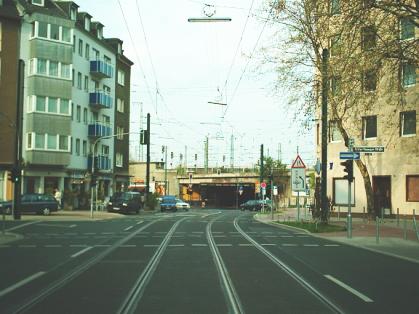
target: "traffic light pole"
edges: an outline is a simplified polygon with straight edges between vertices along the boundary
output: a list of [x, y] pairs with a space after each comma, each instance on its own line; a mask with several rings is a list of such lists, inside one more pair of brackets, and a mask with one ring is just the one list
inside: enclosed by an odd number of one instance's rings
[[322, 128], [321, 129], [321, 217], [323, 222], [327, 221], [329, 206], [327, 196], [327, 132], [327, 124], [328, 104], [327, 106], [328, 98], [328, 88], [329, 84], [328, 75], [328, 60], [329, 54], [327, 49], [323, 49], [322, 56], [322, 86], [321, 121]]
[[147, 146], [146, 172], [146, 179], [145, 196], [146, 204], [148, 204], [149, 195], [150, 175], [150, 140], [151, 136], [150, 131], [150, 113], [148, 113], [147, 116], [147, 136], [146, 134], [147, 142]]

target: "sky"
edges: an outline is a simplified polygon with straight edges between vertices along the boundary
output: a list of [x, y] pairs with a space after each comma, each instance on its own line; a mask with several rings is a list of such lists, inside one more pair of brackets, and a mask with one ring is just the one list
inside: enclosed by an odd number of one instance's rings
[[[208, 136], [209, 148], [209, 167], [229, 166], [231, 159], [231, 140], [234, 139], [234, 166], [239, 167], [251, 166], [257, 163], [260, 156], [260, 144], [264, 145], [265, 154], [289, 164], [297, 156], [297, 149], [307, 165], [314, 165], [314, 130], [305, 130], [295, 118], [300, 115], [287, 106], [285, 99], [286, 91], [275, 94], [272, 89], [277, 77], [274, 71], [261, 66], [261, 47], [273, 40], [273, 25], [263, 23], [268, 13], [262, 10], [266, 0], [101, 0], [76, 0], [80, 11], [88, 12], [105, 26], [104, 37], [117, 37], [123, 40], [124, 54], [135, 63], [131, 70], [131, 132], [137, 132], [146, 126], [145, 120], [148, 112], [151, 117], [151, 161], [159, 161], [163, 158], [162, 146], [167, 145], [169, 166], [175, 167], [181, 162], [180, 155], [186, 156], [189, 167], [204, 166], [204, 141]], [[145, 147], [140, 148], [138, 134], [130, 136], [130, 160], [145, 160]], [[204, 8], [208, 15], [213, 13], [213, 17], [230, 17], [232, 22], [214, 23], [189, 23], [187, 18], [204, 17]], [[212, 104], [208, 102], [222, 103], [227, 105]], [[169, 158], [172, 151], [174, 159]]]

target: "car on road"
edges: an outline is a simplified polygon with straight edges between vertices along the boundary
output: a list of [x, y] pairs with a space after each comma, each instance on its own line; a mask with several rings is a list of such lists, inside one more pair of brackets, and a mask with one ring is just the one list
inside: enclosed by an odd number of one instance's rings
[[243, 212], [244, 210], [257, 211], [261, 210], [262, 206], [266, 209], [269, 210], [271, 209], [272, 205], [272, 201], [268, 200], [249, 200], [246, 202], [241, 204], [240, 207], [240, 208]]
[[[25, 194], [21, 196], [21, 200], [20, 204], [19, 209], [21, 213], [34, 213], [39, 214], [48, 215], [52, 212], [58, 211], [59, 205], [53, 195], [36, 193], [28, 193], [30, 194]], [[12, 210], [12, 201], [4, 201], [0, 203], [0, 207], [2, 212], [6, 214], [11, 214]]]
[[163, 196], [160, 203], [160, 209], [162, 212], [168, 210], [177, 211], [177, 204], [176, 197], [171, 195], [165, 195], [167, 196]]
[[107, 208], [108, 212], [113, 212], [124, 213], [126, 214], [131, 212], [138, 213], [143, 208], [143, 204], [142, 200], [141, 193], [137, 192], [117, 192], [111, 197], [108, 203]]
[[176, 209], [183, 209], [184, 211], [188, 211], [190, 208], [190, 204], [180, 199], [176, 199]]

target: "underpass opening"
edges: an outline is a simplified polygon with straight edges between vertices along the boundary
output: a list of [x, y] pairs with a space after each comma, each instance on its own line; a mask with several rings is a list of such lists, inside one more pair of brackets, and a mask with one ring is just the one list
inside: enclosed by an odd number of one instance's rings
[[225, 208], [232, 208], [230, 209], [238, 208], [243, 203], [250, 199], [254, 199], [255, 195], [255, 188], [254, 184], [250, 184], [248, 183], [244, 184], [238, 183], [237, 184], [227, 183], [220, 184], [220, 183], [212, 184], [200, 184], [201, 197], [206, 203], [206, 207]]

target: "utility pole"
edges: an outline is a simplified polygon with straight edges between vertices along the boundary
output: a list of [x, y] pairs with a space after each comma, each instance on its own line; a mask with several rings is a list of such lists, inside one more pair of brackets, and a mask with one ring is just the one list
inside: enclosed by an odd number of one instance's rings
[[165, 170], [164, 168], [165, 172], [164, 174], [165, 180], [164, 178], [165, 182], [165, 193], [163, 194], [168, 195], [168, 188], [167, 171], [167, 153], [168, 149], [167, 146], [164, 146], [165, 158]]
[[15, 154], [14, 166], [11, 175], [15, 177], [13, 182], [14, 188], [13, 192], [14, 194], [13, 211], [13, 215], [15, 220], [21, 220], [20, 205], [21, 195], [22, 173], [22, 167], [21, 163], [22, 157], [22, 123], [23, 115], [22, 117], [23, 106], [24, 82], [25, 64], [23, 60], [19, 60], [18, 67], [18, 77], [17, 100], [16, 120], [15, 129]]
[[185, 145], [185, 161], [184, 165], [186, 172], [188, 170], [187, 157], [187, 145]]
[[327, 126], [328, 116], [327, 118], [328, 110], [328, 88], [329, 84], [328, 73], [328, 61], [329, 53], [327, 49], [323, 49], [322, 56], [322, 87], [321, 120], [322, 124], [321, 133], [321, 209], [322, 221], [327, 221], [329, 206], [327, 196]]
[[204, 163], [205, 173], [208, 173], [208, 159], [209, 143], [209, 139], [207, 135], [206, 137], [204, 151]]
[[[265, 145], [261, 144], [260, 151], [260, 183], [262, 183], [264, 179], [263, 173], [264, 171], [264, 146]], [[263, 198], [262, 194], [262, 190], [260, 187], [260, 196], [261, 200]]]
[[232, 134], [231, 137], [230, 155], [230, 166], [232, 173], [234, 170], [234, 134]]
[[[141, 102], [139, 103], [140, 107], [140, 130], [143, 130], [143, 106]], [[140, 134], [140, 138], [139, 155], [139, 160], [140, 162], [143, 161], [143, 150], [144, 150], [141, 144], [141, 132]]]
[[146, 172], [146, 187], [145, 191], [146, 195], [145, 194], [146, 200], [146, 205], [148, 202], [149, 195], [150, 175], [150, 141], [151, 137], [150, 124], [150, 113], [148, 113], [147, 116], [147, 123], [146, 138], [147, 148]]

